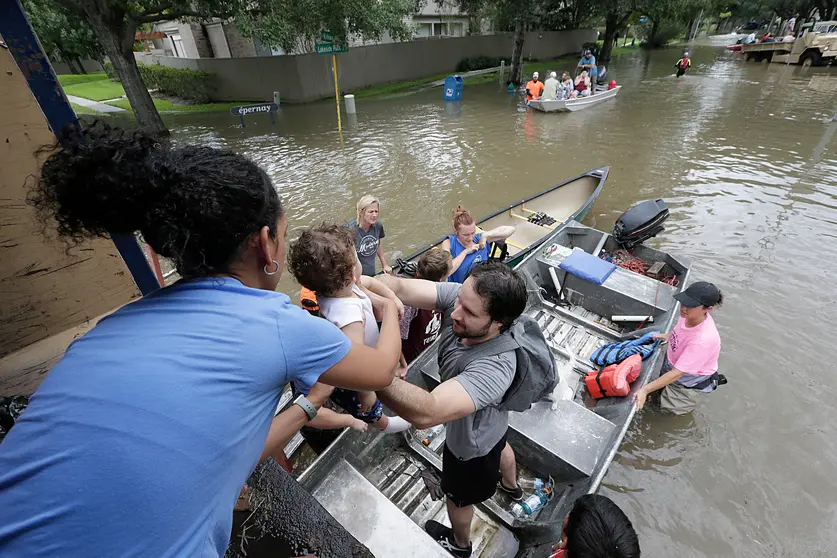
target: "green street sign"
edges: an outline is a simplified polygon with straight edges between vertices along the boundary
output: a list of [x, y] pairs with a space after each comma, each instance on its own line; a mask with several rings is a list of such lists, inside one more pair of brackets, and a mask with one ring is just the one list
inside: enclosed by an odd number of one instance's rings
[[333, 34], [329, 31], [321, 31], [321, 40], [324, 42], [332, 42], [334, 41]]
[[316, 43], [316, 50], [317, 54], [324, 55], [330, 54], [343, 53], [348, 51], [348, 46], [344, 45], [337, 45], [333, 43]]

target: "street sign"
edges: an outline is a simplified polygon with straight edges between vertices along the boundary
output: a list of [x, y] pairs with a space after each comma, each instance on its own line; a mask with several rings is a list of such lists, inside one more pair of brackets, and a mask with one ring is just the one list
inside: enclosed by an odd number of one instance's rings
[[348, 45], [340, 45], [332, 43], [316, 43], [316, 50], [317, 54], [324, 55], [340, 53], [348, 52]]
[[334, 40], [333, 34], [329, 31], [322, 31], [321, 34], [321, 41], [324, 42], [333, 42]]
[[241, 127], [245, 127], [244, 116], [250, 114], [268, 113], [270, 117], [271, 122], [275, 124], [275, 119], [274, 114], [279, 108], [276, 103], [263, 103], [261, 104], [232, 107], [230, 110], [231, 114], [240, 117]]

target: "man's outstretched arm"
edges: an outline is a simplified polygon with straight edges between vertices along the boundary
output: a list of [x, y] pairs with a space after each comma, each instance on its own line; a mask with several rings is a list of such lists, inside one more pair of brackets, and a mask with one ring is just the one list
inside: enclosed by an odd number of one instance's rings
[[437, 283], [421, 279], [402, 278], [386, 275], [377, 276], [377, 280], [387, 286], [405, 305], [427, 310], [435, 310], [437, 297]]
[[408, 382], [396, 378], [388, 388], [376, 391], [379, 398], [386, 406], [419, 429], [427, 428], [452, 421], [474, 413], [476, 409], [474, 401], [461, 384], [455, 378], [446, 381], [430, 392]]

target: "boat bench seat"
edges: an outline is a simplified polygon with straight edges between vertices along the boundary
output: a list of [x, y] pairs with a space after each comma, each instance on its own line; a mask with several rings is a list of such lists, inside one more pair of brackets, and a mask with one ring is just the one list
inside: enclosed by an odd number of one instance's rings
[[450, 555], [359, 472], [346, 461], [341, 458], [312, 494], [331, 515], [377, 557], [396, 556], [406, 558], [449, 558]]
[[[550, 474], [563, 482], [570, 482], [591, 476], [603, 450], [609, 442], [615, 428], [613, 423], [572, 400], [561, 400], [554, 403], [544, 401], [536, 403], [527, 412], [510, 412], [508, 440], [515, 451], [518, 460], [531, 470], [544, 474]], [[421, 370], [427, 385], [431, 389], [440, 383], [437, 359], [430, 359]]]

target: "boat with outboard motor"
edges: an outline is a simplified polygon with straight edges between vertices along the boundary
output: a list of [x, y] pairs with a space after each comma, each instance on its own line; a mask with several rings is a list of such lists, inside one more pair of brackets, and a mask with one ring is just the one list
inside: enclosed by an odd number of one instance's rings
[[529, 101], [527, 104], [536, 110], [549, 113], [556, 112], [574, 112], [592, 107], [600, 103], [613, 98], [617, 95], [622, 86], [617, 85], [615, 88], [595, 93], [594, 95], [572, 99], [556, 100], [546, 100], [538, 99]]
[[[577, 497], [597, 490], [637, 411], [630, 395], [656, 377], [665, 354], [658, 349], [644, 359], [628, 393], [619, 397], [592, 398], [584, 378], [595, 366], [589, 359], [596, 349], [607, 343], [638, 338], [653, 330], [668, 331], [677, 320], [679, 307], [673, 297], [686, 284], [691, 265], [686, 260], [639, 243], [629, 250], [632, 257], [660, 269], [659, 280], [604, 261], [624, 248], [614, 236], [572, 220], [556, 228], [540, 247], [530, 252], [516, 268], [526, 281], [529, 299], [525, 313], [537, 321], [551, 349], [561, 379], [550, 400], [536, 402], [529, 411], [511, 413], [507, 439], [515, 451], [521, 477], [552, 479], [553, 495], [543, 508], [524, 519], [512, 512], [513, 503], [503, 491], [476, 507], [472, 531], [473, 557], [531, 557], [548, 555], [551, 544], [560, 539], [563, 520]], [[431, 481], [441, 468], [445, 430], [410, 430], [402, 436], [346, 430], [311, 464], [296, 470], [297, 480], [342, 527], [377, 556], [421, 557], [448, 556], [423, 530], [428, 519], [447, 523], [444, 500], [434, 500]], [[437, 342], [409, 365], [407, 380], [430, 390], [438, 384]], [[262, 510], [273, 519], [266, 524], [279, 525], [288, 509]], [[258, 481], [250, 486], [271, 485], [263, 467]]]

